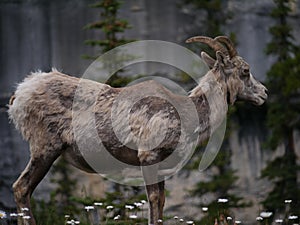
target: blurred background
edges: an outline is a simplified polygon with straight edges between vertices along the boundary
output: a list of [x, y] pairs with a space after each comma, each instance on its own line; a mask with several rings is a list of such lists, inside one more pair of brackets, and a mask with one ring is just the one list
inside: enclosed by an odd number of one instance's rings
[[[54, 67], [66, 74], [81, 77], [94, 58], [119, 45], [135, 40], [144, 40], [153, 39], [173, 42], [184, 46], [199, 54], [202, 50], [209, 51], [204, 45], [186, 45], [185, 40], [191, 36], [200, 35], [212, 36], [229, 35], [234, 42], [240, 55], [250, 64], [253, 75], [268, 87], [270, 96], [268, 102], [260, 107], [240, 103], [230, 109], [227, 127], [227, 134], [221, 151], [211, 166], [205, 171], [200, 173], [197, 168], [201, 155], [201, 145], [184, 170], [166, 182], [167, 196], [165, 213], [169, 222], [175, 216], [193, 221], [197, 224], [212, 224], [217, 218], [219, 223], [268, 224], [272, 223], [299, 224], [300, 208], [300, 142], [299, 137], [300, 85], [300, 0], [254, 0], [250, 1], [232, 0], [128, 0], [124, 1], [110, 0], [95, 1], [89, 0], [0, 0], [0, 158], [0, 212], [15, 212], [15, 206], [12, 191], [12, 185], [26, 165], [29, 158], [28, 145], [9, 121], [6, 105], [18, 82], [22, 81], [30, 72], [39, 70], [49, 71]], [[146, 199], [143, 188], [126, 187], [114, 184], [96, 175], [89, 175], [67, 166], [63, 160], [59, 160], [34, 193], [33, 200], [38, 220], [44, 224], [53, 224], [54, 218], [64, 223], [64, 214], [78, 215], [79, 204], [86, 205], [97, 201], [116, 207], [105, 216], [112, 219], [118, 214], [125, 216], [123, 205]], [[161, 76], [175, 77], [175, 81], [187, 87], [192, 87], [191, 81], [183, 74], [174, 70], [155, 72]], [[131, 78], [117, 75], [108, 82], [114, 86], [125, 86]], [[81, 224], [92, 224], [95, 219], [83, 219]], [[14, 220], [7, 217], [3, 222], [14, 224]]]

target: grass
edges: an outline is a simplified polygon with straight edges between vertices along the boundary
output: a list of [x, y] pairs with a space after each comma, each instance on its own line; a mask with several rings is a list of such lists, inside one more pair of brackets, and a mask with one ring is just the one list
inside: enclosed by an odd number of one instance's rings
[[[71, 225], [79, 224], [82, 225], [147, 225], [147, 218], [148, 204], [146, 200], [142, 200], [121, 206], [117, 204], [113, 205], [109, 203], [96, 201], [89, 205], [77, 204], [77, 209], [76, 213], [73, 212], [65, 214], [59, 211], [57, 203], [56, 204], [33, 201], [33, 212], [36, 218], [38, 224], [49, 225], [64, 225], [62, 224]], [[299, 225], [299, 219], [298, 215], [289, 215], [285, 218], [281, 218], [275, 215], [271, 212], [260, 212], [258, 216], [254, 220], [256, 224], [265, 225], [271, 224], [272, 218], [273, 217], [274, 224], [280, 225], [281, 224], [295, 224]], [[244, 221], [236, 220], [234, 215], [229, 216], [222, 213], [222, 207], [229, 202], [221, 202], [218, 198], [217, 202], [221, 204], [218, 213], [218, 218], [211, 218], [213, 222], [209, 225], [236, 225], [243, 224]], [[26, 215], [29, 209], [23, 208], [21, 213], [11, 212], [12, 213], [6, 212], [0, 209], [0, 225], [9, 225], [16, 224], [18, 218], [20, 217], [25, 220], [30, 218]], [[196, 222], [175, 216], [166, 216], [163, 221], [165, 225], [202, 224], [201, 220]], [[207, 215], [210, 213], [210, 209], [206, 207], [202, 207], [202, 212]]]

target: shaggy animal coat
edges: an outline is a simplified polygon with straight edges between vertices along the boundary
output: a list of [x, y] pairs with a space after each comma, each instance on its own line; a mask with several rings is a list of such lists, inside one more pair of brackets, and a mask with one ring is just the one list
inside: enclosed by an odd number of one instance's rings
[[[176, 95], [155, 81], [148, 81], [132, 86], [124, 88], [113, 88], [108, 85], [84, 79], [84, 91], [79, 87], [80, 79], [63, 74], [54, 70], [49, 73], [34, 73], [27, 77], [18, 87], [15, 93], [13, 103], [9, 108], [9, 115], [18, 130], [20, 130], [25, 140], [29, 141], [32, 153], [35, 157], [39, 157], [42, 149], [49, 151], [60, 149], [71, 164], [88, 172], [94, 171], [85, 161], [78, 150], [74, 136], [74, 127], [87, 123], [89, 120], [72, 121], [72, 116], [77, 109], [83, 111], [91, 106], [95, 116], [97, 132], [105, 148], [109, 150], [112, 155], [123, 162], [135, 165], [155, 163], [167, 157], [178, 144], [182, 145], [182, 150], [189, 143], [187, 139], [192, 140], [200, 137], [200, 141], [208, 137], [211, 131], [211, 124], [215, 129], [227, 113], [227, 104], [222, 88], [209, 75], [203, 78], [203, 83], [193, 90], [189, 97]], [[167, 99], [175, 99], [176, 105], [184, 106], [189, 98], [195, 105], [199, 120], [195, 133], [199, 133], [199, 137], [185, 137], [184, 143], [179, 143], [179, 138], [182, 133], [180, 117], [174, 107]], [[111, 118], [113, 104], [118, 96], [130, 94], [137, 91], [153, 93], [161, 92], [165, 99], [151, 96], [142, 99], [132, 106], [129, 117], [129, 128], [124, 123], [121, 115], [115, 115], [117, 121], [113, 121], [115, 125], [113, 129]], [[152, 151], [143, 140], [148, 139], [152, 142], [160, 132], [165, 133], [164, 140], [158, 140], [158, 146]], [[124, 98], [116, 103], [120, 114], [129, 102]], [[130, 128], [129, 136], [125, 135], [121, 142], [120, 137], [115, 135], [115, 130], [126, 132]], [[189, 119], [189, 107], [183, 113]], [[214, 96], [208, 103], [207, 96]], [[98, 137], [85, 137], [87, 144], [90, 138]], [[203, 94], [203, 90], [215, 94], [207, 93]], [[77, 100], [74, 105], [75, 92]], [[196, 127], [192, 123], [190, 127]]]

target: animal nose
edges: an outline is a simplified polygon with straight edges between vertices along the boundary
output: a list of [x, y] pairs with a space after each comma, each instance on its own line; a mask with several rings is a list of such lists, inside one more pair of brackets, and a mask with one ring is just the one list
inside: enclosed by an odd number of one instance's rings
[[263, 92], [264, 94], [264, 98], [267, 99], [268, 97], [268, 89], [264, 86]]
[[268, 90], [265, 86], [264, 91], [267, 96], [268, 94]]

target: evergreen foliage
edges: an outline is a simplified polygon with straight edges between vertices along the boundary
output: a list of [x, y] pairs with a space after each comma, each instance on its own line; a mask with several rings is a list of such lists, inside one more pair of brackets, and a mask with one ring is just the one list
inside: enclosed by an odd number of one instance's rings
[[[93, 29], [100, 30], [103, 35], [103, 39], [92, 40], [88, 40], [84, 43], [98, 48], [99, 50], [99, 55], [92, 57], [85, 57], [88, 58], [95, 59], [100, 55], [121, 45], [134, 41], [135, 40], [127, 39], [121, 35], [127, 30], [131, 28], [127, 20], [118, 18], [119, 10], [122, 4], [120, 0], [101, 0], [90, 6], [97, 9], [100, 11], [100, 20], [89, 24], [84, 28], [89, 29]], [[106, 197], [101, 200], [113, 205], [116, 204], [119, 206], [118, 214], [123, 218], [125, 214], [125, 204], [127, 204], [134, 199], [138, 199], [145, 198], [145, 194], [141, 194], [140, 188], [121, 185], [116, 183], [112, 185], [112, 191], [106, 193]], [[119, 71], [110, 77], [107, 83], [114, 87], [120, 87], [124, 86], [134, 79], [131, 77], [119, 75], [124, 71]], [[127, 55], [122, 55], [122, 60], [115, 59], [113, 63], [119, 63], [121, 64], [128, 60], [132, 59], [133, 56]]]
[[[274, 0], [275, 6], [270, 15], [277, 23], [269, 29], [272, 39], [267, 46], [266, 53], [276, 57], [276, 61], [267, 73], [267, 84], [270, 94], [268, 105], [267, 124], [271, 131], [267, 145], [268, 148], [274, 149], [282, 145], [284, 149], [283, 155], [276, 158], [268, 163], [267, 167], [262, 172], [262, 176], [273, 182], [273, 188], [262, 203], [267, 210], [272, 211], [275, 215], [286, 216], [291, 214], [300, 212], [299, 197], [300, 197], [299, 182], [299, 165], [297, 165], [297, 159], [294, 135], [294, 131], [299, 128], [299, 118], [300, 106], [299, 102], [300, 78], [300, 48], [295, 43], [291, 27], [288, 23], [290, 8], [288, 0]], [[286, 199], [292, 200], [288, 213], [284, 203]]]
[[131, 42], [132, 40], [126, 39], [117, 34], [124, 33], [126, 30], [131, 28], [127, 20], [118, 18], [118, 12], [121, 6], [121, 1], [117, 0], [102, 0], [95, 3], [90, 6], [97, 9], [101, 10], [100, 16], [100, 20], [89, 24], [84, 28], [88, 29], [92, 29], [101, 30], [101, 33], [105, 35], [102, 39], [92, 40], [85, 40], [85, 44], [93, 46], [97, 46], [101, 48], [98, 55], [90, 58], [94, 59], [102, 54], [118, 46]]
[[[83, 57], [87, 59], [95, 59], [104, 53], [117, 47], [129, 43], [135, 40], [127, 39], [122, 35], [126, 30], [132, 28], [127, 20], [119, 18], [118, 17], [119, 10], [122, 4], [122, 2], [118, 0], [101, 0], [89, 6], [100, 11], [100, 20], [91, 23], [85, 26], [85, 29], [90, 30], [100, 30], [101, 34], [99, 39], [93, 40], [90, 39], [85, 41], [85, 44], [96, 47], [98, 52], [97, 55], [93, 56], [84, 55]], [[124, 86], [132, 80], [132, 78], [125, 76], [121, 76], [119, 73], [123, 71], [119, 71], [112, 76], [105, 82], [114, 87], [120, 87]], [[116, 63], [116, 61], [121, 64], [128, 60], [132, 59], [132, 56], [128, 55], [122, 55], [121, 59], [115, 59], [113, 63]], [[107, 62], [108, 65], [111, 62]]]

